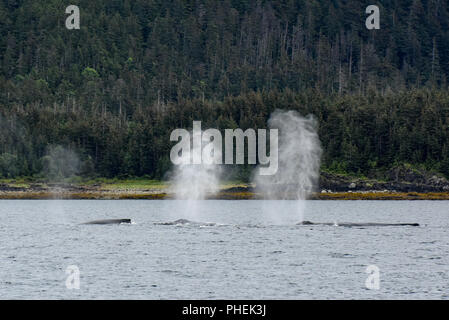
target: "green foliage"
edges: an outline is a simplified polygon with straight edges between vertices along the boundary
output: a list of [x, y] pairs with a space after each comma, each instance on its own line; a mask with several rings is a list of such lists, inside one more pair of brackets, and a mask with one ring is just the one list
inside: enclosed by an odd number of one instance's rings
[[[365, 29], [365, 1], [326, 0], [270, 1], [190, 1], [186, 0], [158, 1], [139, 0], [95, 1], [81, 0], [74, 2], [81, 8], [81, 30], [67, 30], [64, 26], [66, 1], [25, 0], [0, 4], [0, 172], [4, 177], [44, 174], [56, 178], [65, 178], [77, 174], [87, 177], [148, 176], [152, 178], [164, 178], [171, 165], [168, 157], [170, 149], [169, 134], [175, 128], [192, 126], [192, 120], [201, 120], [204, 127], [229, 128], [265, 128], [270, 113], [276, 109], [290, 109], [317, 116], [320, 126], [320, 136], [324, 149], [323, 166], [335, 171], [364, 174], [399, 163], [424, 164], [449, 176], [449, 128], [447, 79], [449, 75], [449, 5], [446, 1], [412, 0], [378, 1], [381, 11], [381, 30], [371, 31]], [[80, 159], [75, 169], [70, 164], [67, 169], [48, 149], [50, 145], [70, 150]], [[248, 180], [250, 167], [236, 169], [237, 179]]]
[[88, 67], [87, 67], [82, 71], [82, 75], [86, 80], [91, 81], [97, 79], [95, 78], [99, 78], [99, 74], [98, 73], [95, 69]]
[[0, 177], [7, 178], [15, 177], [16, 176], [20, 173], [20, 169], [18, 164], [18, 160], [17, 156], [7, 153], [2, 153], [4, 154], [0, 154]]
[[[314, 114], [319, 124], [319, 134], [323, 147], [323, 167], [333, 172], [347, 173], [369, 176], [370, 172], [391, 167], [396, 164], [409, 163], [448, 174], [449, 144], [449, 92], [437, 90], [409, 90], [401, 93], [384, 95], [375, 94], [363, 95], [325, 96], [313, 91], [302, 93], [294, 93], [290, 91], [257, 93], [227, 98], [223, 104], [210, 101], [192, 100], [164, 105], [164, 109], [156, 110], [151, 107], [142, 108], [127, 118], [106, 110], [98, 111], [79, 109], [74, 112], [71, 105], [62, 110], [50, 107], [32, 106], [25, 110], [5, 112], [0, 123], [0, 151], [3, 156], [2, 176], [29, 175], [38, 173], [43, 169], [47, 177], [67, 177], [76, 173], [86, 177], [144, 176], [159, 179], [163, 178], [171, 166], [169, 155], [172, 144], [169, 139], [170, 132], [176, 128], [191, 128], [193, 120], [201, 119], [203, 128], [266, 128], [269, 115], [276, 108], [284, 107], [306, 114]], [[251, 171], [251, 167], [240, 167], [235, 173], [235, 179], [247, 181]], [[49, 143], [56, 146], [66, 146], [48, 148]], [[73, 162], [71, 158], [80, 160]]]

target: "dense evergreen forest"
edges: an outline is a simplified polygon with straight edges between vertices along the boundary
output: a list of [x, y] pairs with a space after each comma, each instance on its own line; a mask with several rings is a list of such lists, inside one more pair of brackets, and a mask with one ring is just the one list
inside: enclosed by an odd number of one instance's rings
[[[294, 109], [304, 115], [311, 112], [318, 119], [320, 137], [323, 147], [323, 168], [346, 173], [368, 175], [405, 162], [449, 175], [449, 3], [444, 0], [381, 0], [377, 1], [347, 0], [106, 0], [102, 1], [82, 0], [0, 0], [0, 177], [37, 176], [50, 174], [59, 161], [64, 163], [64, 171], [56, 174], [106, 177], [143, 176], [161, 179], [170, 167], [170, 131], [176, 128], [192, 126], [192, 120], [202, 120], [203, 127], [228, 128], [266, 128], [269, 114], [276, 109]], [[380, 8], [381, 30], [367, 30], [365, 7], [376, 3]], [[80, 7], [80, 30], [67, 30], [65, 9], [70, 3]], [[239, 178], [246, 179], [250, 168], [239, 168]]]

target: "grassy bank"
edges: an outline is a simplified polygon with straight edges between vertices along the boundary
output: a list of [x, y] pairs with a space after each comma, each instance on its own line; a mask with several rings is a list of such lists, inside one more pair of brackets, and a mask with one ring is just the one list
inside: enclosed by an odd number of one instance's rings
[[[57, 183], [27, 179], [6, 179], [0, 180], [0, 199], [146, 199], [150, 200], [159, 199], [169, 199], [173, 198], [170, 193], [168, 183], [164, 181], [143, 179], [102, 179], [97, 179], [81, 181], [65, 181]], [[449, 192], [431, 192], [427, 193], [409, 192], [358, 192], [336, 192], [316, 193], [311, 195], [310, 200], [449, 200]], [[208, 199], [215, 199], [238, 200], [260, 199], [261, 195], [254, 192], [250, 185], [239, 182], [222, 183], [219, 193], [208, 196]]]
[[[26, 192], [10, 192], [0, 194], [0, 199], [7, 199], [24, 200], [29, 199], [33, 200], [56, 199], [75, 199], [79, 200], [83, 199], [98, 200], [121, 200], [125, 199], [144, 200], [152, 200], [173, 199], [171, 195], [164, 193], [108, 193], [98, 192], [72, 193]], [[315, 194], [310, 197], [310, 200], [449, 200], [449, 193], [380, 193], [336, 193], [323, 195], [321, 194]], [[209, 199], [230, 200], [247, 200], [262, 199], [256, 194], [248, 192], [241, 192], [235, 193], [225, 192], [221, 192], [213, 196], [207, 198]]]

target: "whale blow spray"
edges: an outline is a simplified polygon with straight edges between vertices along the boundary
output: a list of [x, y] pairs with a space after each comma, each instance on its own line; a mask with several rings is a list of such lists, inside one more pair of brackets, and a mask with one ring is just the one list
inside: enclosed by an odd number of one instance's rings
[[264, 211], [277, 220], [286, 221], [280, 214], [292, 211], [291, 206], [293, 205], [294, 217], [290, 217], [296, 221], [303, 221], [303, 216], [305, 201], [312, 191], [314, 191], [318, 184], [322, 151], [321, 145], [317, 131], [317, 120], [311, 115], [304, 117], [295, 111], [290, 111], [276, 110], [270, 117], [268, 124], [270, 128], [277, 128], [279, 131], [279, 145], [278, 149], [279, 155], [278, 159], [279, 167], [277, 173], [270, 176], [254, 175], [253, 181], [256, 185], [257, 191], [267, 200], [295, 200], [294, 204], [289, 201], [267, 201], [264, 205]]
[[201, 213], [203, 206], [201, 205], [202, 201], [206, 199], [208, 195], [212, 195], [219, 190], [220, 177], [222, 171], [221, 166], [214, 163], [213, 158], [217, 158], [221, 157], [221, 148], [215, 148], [212, 155], [208, 150], [211, 144], [213, 144], [208, 136], [203, 134], [203, 131], [199, 128], [194, 128], [191, 136], [187, 130], [177, 131], [184, 135], [184, 141], [193, 147], [186, 148], [188, 152], [182, 151], [178, 158], [178, 164], [174, 166], [171, 176], [171, 181], [170, 192], [174, 194], [175, 199], [182, 200], [181, 203], [180, 213], [187, 218], [197, 218]]

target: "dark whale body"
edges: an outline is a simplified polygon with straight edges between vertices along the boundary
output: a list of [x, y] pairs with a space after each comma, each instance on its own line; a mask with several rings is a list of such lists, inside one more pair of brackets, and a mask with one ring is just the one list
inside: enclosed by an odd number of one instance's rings
[[123, 224], [121, 223], [131, 224], [131, 219], [106, 219], [102, 220], [96, 220], [84, 223], [83, 224], [93, 225], [94, 224], [98, 225], [115, 224]]
[[185, 219], [179, 219], [172, 222], [167, 222], [155, 223], [155, 225], [186, 225], [203, 226], [214, 226], [217, 224], [213, 223], [205, 223], [192, 221]]
[[303, 221], [296, 224], [299, 225], [317, 225], [332, 226], [353, 227], [371, 227], [392, 226], [419, 226], [419, 224], [417, 223], [350, 223], [346, 222], [338, 223], [314, 223], [310, 221]]
[[169, 225], [188, 224], [192, 222], [186, 219], [179, 219], [172, 222], [168, 222], [156, 223], [154, 224], [161, 225]]

